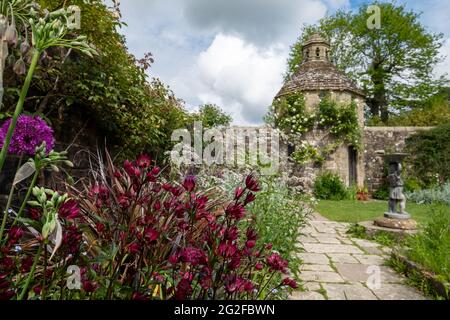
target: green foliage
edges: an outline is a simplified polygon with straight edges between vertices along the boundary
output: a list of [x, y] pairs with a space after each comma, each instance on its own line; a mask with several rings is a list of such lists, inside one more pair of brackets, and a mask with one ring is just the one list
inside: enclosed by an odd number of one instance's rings
[[391, 114], [387, 123], [383, 123], [378, 117], [370, 119], [366, 124], [370, 126], [438, 126], [450, 122], [450, 106], [448, 98], [448, 94], [439, 94], [429, 99], [410, 110], [402, 112], [398, 114]]
[[367, 234], [366, 229], [365, 227], [358, 224], [352, 224], [350, 228], [347, 230], [347, 234], [353, 235], [352, 236], [352, 237], [369, 240], [374, 241], [382, 245], [386, 246], [391, 247], [400, 242], [399, 241], [392, 233], [391, 233], [383, 231], [377, 232], [376, 234], [372, 235]]
[[[107, 7], [102, 0], [85, 1], [81, 0], [72, 0], [69, 5], [77, 5], [81, 11], [81, 29], [72, 31], [83, 33], [99, 54], [94, 60], [67, 49], [49, 50], [41, 61], [41, 68], [37, 70], [35, 80], [30, 89], [32, 97], [27, 100], [26, 111], [46, 113], [51, 121], [64, 123], [69, 126], [71, 110], [76, 108], [82, 110], [86, 117], [92, 119], [96, 126], [107, 138], [106, 142], [124, 157], [134, 155], [144, 150], [152, 151], [155, 156], [160, 155], [171, 146], [170, 136], [173, 130], [185, 126], [188, 116], [181, 101], [175, 97], [172, 91], [157, 79], [148, 81], [146, 72], [152, 61], [151, 54], [140, 60], [129, 53], [124, 38], [118, 31], [124, 25], [120, 20], [120, 14]], [[5, 94], [5, 112], [9, 112], [17, 97], [17, 89], [23, 80], [20, 76], [6, 78], [6, 85], [9, 89]], [[56, 0], [39, 0], [40, 6], [50, 11], [62, 9], [65, 2]], [[15, 58], [19, 58], [20, 52], [14, 52]], [[10, 63], [6, 68], [12, 68]]]
[[407, 247], [406, 254], [409, 259], [418, 263], [427, 269], [433, 272], [445, 281], [450, 282], [450, 232], [449, 228], [450, 224], [450, 210], [433, 210], [430, 214], [432, 219], [428, 222], [420, 233], [407, 239], [406, 245]]
[[305, 141], [300, 144], [297, 144], [296, 149], [291, 156], [294, 161], [302, 165], [312, 161], [317, 165], [321, 166], [328, 155], [335, 151], [337, 147], [344, 143], [351, 144], [358, 148], [361, 146], [361, 133], [358, 122], [357, 107], [353, 101], [348, 105], [343, 105], [339, 104], [328, 95], [321, 99], [314, 113], [308, 112], [305, 107], [305, 102], [304, 95], [300, 92], [297, 92], [275, 99], [265, 119], [266, 122], [282, 130], [292, 138], [298, 135], [304, 134], [310, 131], [315, 127], [329, 131], [336, 141], [320, 147], [315, 147]]
[[352, 144], [356, 147], [360, 146], [361, 133], [358, 123], [357, 107], [355, 102], [353, 101], [348, 105], [340, 105], [329, 96], [328, 96], [320, 100], [316, 114], [316, 120], [318, 123], [319, 128], [325, 129], [329, 129], [333, 136], [342, 141]]
[[325, 158], [319, 153], [318, 149], [313, 146], [305, 141], [301, 141], [303, 142], [301, 144], [296, 146], [296, 150], [291, 154], [292, 159], [297, 163], [300, 164], [305, 164], [311, 161], [313, 161], [315, 164], [320, 165], [325, 161]]
[[432, 185], [437, 183], [441, 184], [450, 179], [450, 122], [446, 124], [427, 131], [422, 131], [411, 136], [406, 141], [406, 149], [411, 155], [409, 161], [415, 176], [426, 185]]
[[317, 177], [314, 183], [314, 194], [318, 199], [333, 200], [343, 200], [348, 198], [348, 194], [347, 189], [337, 174], [330, 172], [326, 172], [318, 177]]
[[349, 11], [339, 10], [334, 14], [324, 18], [316, 25], [305, 26], [297, 42], [292, 46], [286, 75], [287, 79], [296, 71], [302, 59], [302, 45], [313, 33], [318, 32], [330, 40], [333, 51], [333, 57], [339, 69], [346, 73], [362, 87], [368, 99], [371, 115], [381, 117], [383, 122], [387, 122], [389, 114], [388, 106], [402, 108], [424, 100], [436, 92], [440, 85], [445, 83], [444, 79], [435, 80], [432, 73], [434, 67], [439, 60], [439, 49], [442, 45], [442, 35], [428, 32], [419, 20], [419, 14], [407, 10], [404, 5], [400, 5], [378, 1], [373, 3], [381, 8], [381, 29], [369, 29], [366, 24], [371, 14], [367, 12], [368, 3], [363, 5], [356, 11]]
[[204, 128], [211, 128], [219, 126], [223, 126], [225, 127], [229, 126], [232, 120], [232, 117], [221, 110], [221, 108], [214, 104], [205, 104], [200, 107], [199, 113], [195, 113], [193, 117], [195, 121], [201, 121]]
[[281, 97], [275, 99], [266, 118], [266, 122], [271, 124], [289, 134], [302, 134], [307, 132], [313, 128], [315, 120], [314, 114], [310, 114], [306, 111], [304, 95], [300, 92], [297, 92]]
[[406, 192], [405, 195], [407, 198], [409, 200], [419, 204], [425, 204], [440, 203], [450, 205], [450, 181], [441, 186], [436, 186], [429, 189], [415, 190], [411, 192]]
[[260, 178], [262, 190], [258, 193], [258, 197], [249, 207], [250, 212], [256, 216], [256, 228], [260, 237], [258, 242], [263, 243], [272, 243], [274, 249], [278, 251], [280, 255], [289, 261], [290, 271], [297, 275], [300, 265], [300, 260], [297, 256], [300, 250], [298, 243], [299, 232], [304, 225], [307, 210], [305, 206], [301, 205], [301, 199], [298, 199], [287, 186], [276, 178], [272, 177]]

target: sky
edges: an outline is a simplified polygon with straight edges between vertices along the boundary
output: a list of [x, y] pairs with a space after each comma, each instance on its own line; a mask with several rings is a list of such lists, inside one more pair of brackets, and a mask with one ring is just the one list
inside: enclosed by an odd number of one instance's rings
[[[176, 96], [184, 100], [188, 110], [197, 110], [199, 105], [206, 103], [215, 103], [233, 117], [233, 125], [256, 125], [261, 124], [271, 102], [283, 83], [283, 78], [290, 47], [300, 35], [300, 29], [303, 24], [311, 24], [341, 8], [353, 10], [366, 1], [358, 0], [126, 0], [121, 3], [123, 20], [128, 26], [119, 31], [126, 36], [128, 49], [138, 58], [142, 58], [146, 52], [151, 52], [156, 60], [148, 71], [149, 77], [158, 77], [173, 90]], [[444, 44], [441, 50], [441, 56], [448, 56], [435, 70], [436, 76], [450, 71], [450, 10], [448, 10], [448, 0], [404, 0], [396, 2], [404, 4], [410, 9], [422, 13], [421, 20], [428, 30], [444, 34]]]

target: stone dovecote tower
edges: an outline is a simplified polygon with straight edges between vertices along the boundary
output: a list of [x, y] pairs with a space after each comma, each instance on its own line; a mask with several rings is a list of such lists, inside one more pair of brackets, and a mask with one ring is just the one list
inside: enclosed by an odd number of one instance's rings
[[[318, 34], [314, 34], [303, 44], [303, 60], [294, 74], [283, 86], [275, 98], [278, 98], [291, 93], [301, 91], [305, 98], [306, 110], [310, 112], [317, 106], [321, 98], [329, 94], [333, 100], [342, 104], [354, 101], [357, 106], [358, 120], [361, 131], [364, 127], [364, 115], [365, 97], [362, 91], [332, 63], [330, 43]], [[359, 186], [364, 186], [364, 155], [352, 145], [341, 145], [334, 153], [330, 155], [321, 168], [305, 168], [310, 171], [298, 174], [305, 174], [310, 176], [309, 184], [321, 170], [330, 170], [338, 173], [346, 185], [355, 184]], [[329, 144], [332, 140], [325, 132], [316, 129], [305, 134], [304, 138], [312, 145], [318, 145], [323, 144], [326, 140]]]

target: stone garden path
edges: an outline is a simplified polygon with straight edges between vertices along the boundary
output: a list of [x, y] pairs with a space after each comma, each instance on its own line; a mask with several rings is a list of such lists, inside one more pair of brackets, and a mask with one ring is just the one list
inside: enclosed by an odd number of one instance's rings
[[371, 241], [354, 238], [345, 233], [351, 224], [330, 221], [319, 215], [315, 214], [310, 218], [309, 225], [302, 230], [303, 234], [299, 240], [306, 252], [300, 254], [303, 261], [300, 277], [303, 281], [303, 286], [306, 291], [295, 291], [289, 298], [295, 300], [387, 300], [423, 300], [427, 298], [414, 288], [405, 284], [405, 278], [390, 268], [383, 265], [391, 250]]

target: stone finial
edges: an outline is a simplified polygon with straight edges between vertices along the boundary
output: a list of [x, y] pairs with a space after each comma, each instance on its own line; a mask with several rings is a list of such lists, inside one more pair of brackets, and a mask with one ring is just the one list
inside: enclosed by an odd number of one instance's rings
[[319, 34], [315, 33], [304, 43], [303, 48], [303, 53], [304, 61], [324, 61], [331, 62], [331, 53], [330, 46], [329, 42], [325, 39]]

